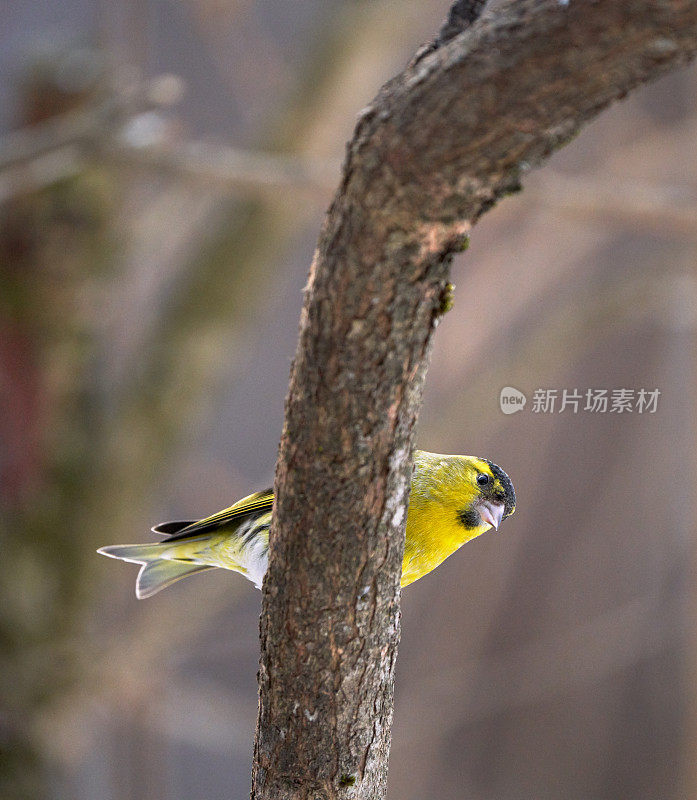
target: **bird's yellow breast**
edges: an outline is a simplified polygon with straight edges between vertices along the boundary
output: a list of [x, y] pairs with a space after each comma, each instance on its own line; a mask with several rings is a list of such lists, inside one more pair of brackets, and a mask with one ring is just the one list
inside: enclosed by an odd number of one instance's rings
[[457, 520], [456, 514], [449, 509], [435, 506], [410, 508], [407, 520], [406, 536], [401, 585], [406, 586], [422, 577], [434, 569], [466, 542], [480, 535], [490, 528], [487, 524], [468, 530]]

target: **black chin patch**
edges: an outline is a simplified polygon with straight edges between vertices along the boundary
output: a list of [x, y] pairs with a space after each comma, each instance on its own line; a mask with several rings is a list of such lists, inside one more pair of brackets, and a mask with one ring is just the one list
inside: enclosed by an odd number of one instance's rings
[[469, 529], [478, 527], [482, 524], [482, 520], [477, 510], [470, 508], [458, 511], [457, 514], [458, 520], [464, 527]]

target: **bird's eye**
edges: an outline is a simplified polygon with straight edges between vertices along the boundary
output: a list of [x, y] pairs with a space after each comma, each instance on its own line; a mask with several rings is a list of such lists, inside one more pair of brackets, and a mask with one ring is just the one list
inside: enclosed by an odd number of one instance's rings
[[490, 480], [490, 476], [484, 473], [481, 473], [477, 475], [476, 481], [479, 486], [485, 486], [489, 484]]

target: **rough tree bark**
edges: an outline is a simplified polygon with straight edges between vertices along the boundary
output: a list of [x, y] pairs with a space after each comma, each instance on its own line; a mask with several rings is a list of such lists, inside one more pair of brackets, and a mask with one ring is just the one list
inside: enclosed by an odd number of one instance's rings
[[435, 43], [420, 51], [406, 70], [386, 85], [362, 113], [348, 150], [342, 182], [326, 218], [310, 274], [291, 379], [276, 477], [277, 500], [261, 620], [260, 702], [251, 794], [255, 800], [313, 800], [348, 797], [384, 798], [392, 712], [393, 677], [399, 632], [399, 587], [412, 441], [432, 333], [441, 310], [448, 273], [448, 255], [462, 247], [471, 226], [500, 197], [519, 188], [522, 174], [570, 139], [583, 124], [633, 88], [691, 60], [697, 47], [697, 4], [692, 0], [569, 0], [510, 0], [466, 29], [479, 3], [457, 3]]

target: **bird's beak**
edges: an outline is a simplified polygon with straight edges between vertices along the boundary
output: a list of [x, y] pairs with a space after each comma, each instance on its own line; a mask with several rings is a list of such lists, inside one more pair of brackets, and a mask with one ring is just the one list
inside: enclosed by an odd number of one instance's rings
[[504, 514], [505, 508], [504, 504], [487, 501], [484, 501], [478, 505], [478, 511], [483, 521], [497, 530], [502, 520]]

